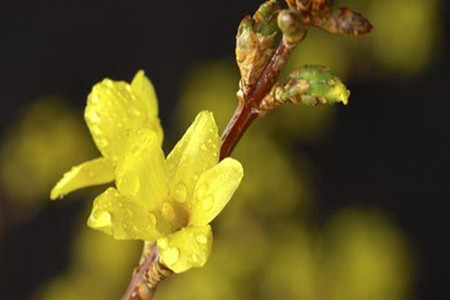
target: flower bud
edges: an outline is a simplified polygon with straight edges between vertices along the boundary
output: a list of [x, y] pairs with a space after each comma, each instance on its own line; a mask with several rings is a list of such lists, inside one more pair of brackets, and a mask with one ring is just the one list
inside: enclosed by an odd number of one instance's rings
[[279, 82], [275, 85], [270, 93], [263, 101], [260, 108], [262, 110], [269, 110], [278, 107], [287, 103], [302, 104], [313, 106], [323, 104], [342, 103], [347, 105], [350, 92], [338, 77], [331, 73], [329, 69], [325, 67], [316, 65], [305, 65], [291, 73], [287, 79]]
[[278, 19], [278, 25], [280, 29], [283, 33], [283, 37], [285, 41], [288, 45], [294, 45], [301, 41], [305, 37], [306, 33], [306, 26], [304, 22], [303, 23], [303, 18], [301, 14], [297, 10], [291, 9], [286, 9], [288, 10], [283, 10], [279, 12]]
[[308, 15], [323, 15], [332, 10], [334, 4], [334, 0], [286, 0], [286, 1], [289, 6], [289, 7], [294, 8], [301, 11], [303, 14]]
[[276, 35], [279, 30], [276, 23], [278, 13], [280, 9], [278, 2], [271, 0], [262, 4], [253, 17], [248, 16], [243, 19], [239, 27], [236, 39], [236, 59], [240, 70], [241, 76], [240, 87], [245, 96], [251, 89], [262, 73], [266, 65], [270, 60], [275, 50], [276, 45], [275, 41]]
[[315, 20], [317, 21], [315, 25], [317, 25], [323, 29], [330, 33], [343, 35], [346, 36], [357, 36], [363, 34], [369, 33], [373, 28], [369, 20], [359, 13], [355, 12], [348, 8], [342, 8], [333, 11], [329, 16], [322, 20]]

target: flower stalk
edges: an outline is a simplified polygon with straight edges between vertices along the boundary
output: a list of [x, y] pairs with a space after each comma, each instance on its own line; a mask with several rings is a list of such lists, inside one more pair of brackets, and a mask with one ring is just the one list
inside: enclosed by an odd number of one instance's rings
[[146, 242], [143, 251], [139, 267], [135, 268], [132, 280], [131, 281], [127, 290], [121, 300], [128, 300], [151, 299], [156, 291], [158, 284], [174, 273], [160, 262], [158, 248], [155, 243], [150, 242]]

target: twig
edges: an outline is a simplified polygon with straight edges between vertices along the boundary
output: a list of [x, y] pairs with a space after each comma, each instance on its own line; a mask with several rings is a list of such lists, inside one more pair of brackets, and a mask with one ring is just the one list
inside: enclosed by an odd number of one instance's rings
[[240, 99], [238, 107], [223, 133], [221, 139], [222, 143], [220, 157], [222, 159], [228, 157], [238, 143], [245, 132], [255, 119], [263, 114], [262, 113], [259, 108], [261, 103], [267, 94], [270, 92], [287, 61], [295, 48], [296, 44], [289, 44], [283, 39], [280, 43], [276, 51], [257, 82], [254, 88], [249, 94], [248, 99]]
[[167, 268], [160, 262], [159, 257], [158, 249], [155, 243], [146, 242], [142, 254], [140, 264], [135, 270], [131, 281], [122, 299], [123, 300], [148, 300], [152, 299], [159, 283], [171, 275], [172, 271]]

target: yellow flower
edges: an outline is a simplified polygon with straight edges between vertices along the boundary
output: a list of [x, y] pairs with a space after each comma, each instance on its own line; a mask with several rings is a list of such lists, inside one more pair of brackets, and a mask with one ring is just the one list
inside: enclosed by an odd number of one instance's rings
[[201, 112], [167, 158], [164, 157], [159, 138], [155, 132], [147, 128], [140, 129], [132, 133], [124, 149], [124, 153], [118, 161], [116, 171], [116, 188], [110, 188], [95, 199], [93, 209], [87, 225], [112, 235], [115, 239], [137, 239], [157, 242], [162, 262], [174, 272], [181, 273], [193, 267], [199, 267], [205, 264], [211, 251], [212, 237], [210, 223], [220, 212], [228, 202], [239, 185], [243, 176], [243, 169], [239, 162], [229, 157], [219, 162], [220, 140], [216, 123], [211, 112]]
[[158, 143], [162, 143], [163, 134], [158, 115], [158, 105], [156, 96], [153, 86], [143, 72], [139, 70], [130, 84], [122, 81], [113, 81], [105, 78], [101, 83], [96, 84], [89, 95], [85, 112], [85, 119], [96, 145], [101, 153], [102, 157], [86, 162], [74, 167], [68, 172], [64, 176], [51, 191], [51, 199], [55, 199], [77, 189], [89, 186], [111, 182], [115, 177], [115, 168], [119, 159], [124, 152], [124, 148], [130, 134], [138, 129], [150, 129], [156, 132]]

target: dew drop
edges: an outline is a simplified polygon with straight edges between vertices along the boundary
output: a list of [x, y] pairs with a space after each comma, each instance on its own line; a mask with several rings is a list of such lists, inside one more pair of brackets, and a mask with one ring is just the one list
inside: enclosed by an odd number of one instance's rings
[[176, 188], [174, 197], [175, 199], [178, 203], [182, 203], [186, 202], [187, 198], [187, 188], [185, 184], [184, 183], [180, 183]]
[[139, 150], [139, 145], [134, 145], [131, 150], [132, 155], [133, 154], [136, 154]]
[[203, 244], [203, 245], [207, 243], [207, 237], [204, 235], [200, 235], [196, 236], [196, 239], [197, 243], [202, 244]]
[[204, 198], [205, 195], [208, 190], [208, 186], [207, 184], [203, 184], [198, 188], [197, 193], [197, 197], [200, 199]]
[[108, 79], [105, 79], [104, 81], [108, 87], [113, 88], [114, 86], [112, 81]]
[[197, 181], [199, 179], [199, 175], [198, 174], [194, 174], [192, 178], [193, 178], [194, 181]]
[[121, 179], [118, 184], [125, 190], [132, 195], [136, 195], [139, 192], [140, 188], [140, 182], [137, 176], [129, 176], [125, 178], [121, 178]]
[[164, 218], [165, 219], [169, 221], [173, 221], [176, 217], [175, 211], [173, 207], [169, 202], [165, 202], [162, 207], [162, 215]]
[[99, 96], [95, 93], [94, 92], [91, 96], [91, 98], [90, 98], [92, 103], [97, 103], [99, 100]]
[[156, 217], [153, 213], [149, 213], [148, 217], [149, 217], [150, 222], [154, 225], [156, 225], [157, 221]]
[[90, 114], [89, 113], [89, 118], [91, 122], [96, 123], [100, 121], [100, 114], [99, 116], [98, 112], [94, 111]]
[[174, 247], [171, 247], [163, 252], [162, 255], [165, 263], [166, 263], [170, 266], [174, 265], [179, 259], [179, 252], [178, 248]]
[[158, 238], [157, 244], [158, 248], [162, 249], [163, 250], [168, 248], [169, 241], [168, 238], [160, 238], [159, 240]]
[[93, 134], [98, 136], [102, 134], [102, 133], [101, 129], [97, 126], [93, 126], [92, 125], [91, 130]]
[[111, 214], [107, 211], [97, 211], [93, 213], [92, 217], [94, 224], [95, 228], [101, 228], [108, 227], [112, 225], [112, 219]]
[[188, 259], [189, 262], [193, 264], [197, 264], [198, 263], [200, 259], [198, 255], [196, 254], [191, 254]]
[[207, 151], [208, 149], [208, 147], [204, 144], [203, 143], [200, 147], [201, 150], [203, 151]]
[[133, 113], [131, 114], [137, 117], [140, 117], [142, 114], [138, 109], [134, 108], [132, 108], [131, 112]]
[[203, 209], [208, 211], [208, 210], [212, 209], [214, 203], [214, 199], [213, 196], [209, 196], [207, 197], [202, 201], [202, 205]]
[[108, 140], [104, 138], [105, 139], [101, 139], [99, 142], [100, 145], [99, 146], [103, 148], [108, 146]]

